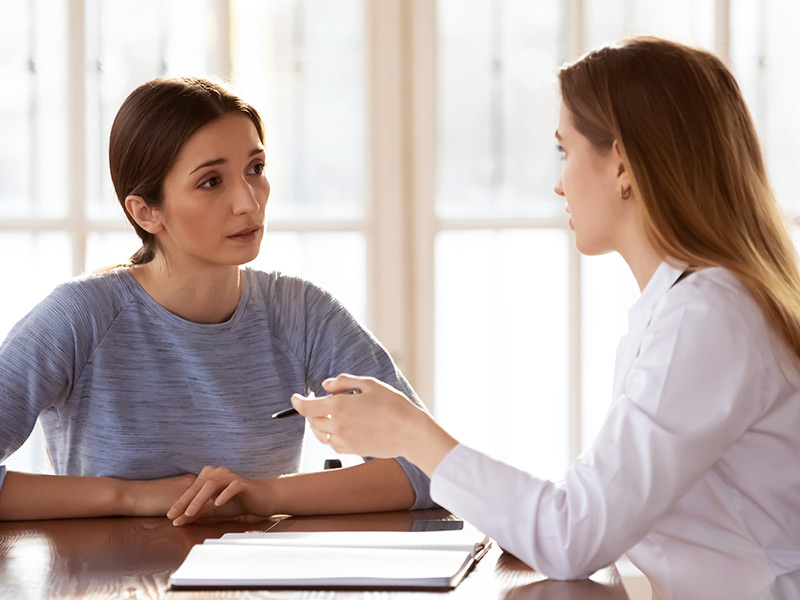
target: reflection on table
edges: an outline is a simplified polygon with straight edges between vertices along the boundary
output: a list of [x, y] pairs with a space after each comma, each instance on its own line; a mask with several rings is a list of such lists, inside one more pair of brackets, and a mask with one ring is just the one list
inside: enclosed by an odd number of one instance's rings
[[444, 510], [429, 510], [333, 516], [300, 517], [206, 523], [176, 528], [165, 518], [121, 518], [12, 522], [0, 522], [0, 598], [28, 599], [75, 598], [136, 600], [166, 598], [186, 600], [236, 598], [295, 599], [426, 600], [443, 598], [493, 600], [540, 600], [544, 599], [619, 600], [628, 598], [615, 567], [600, 570], [589, 580], [577, 582], [550, 581], [495, 545], [459, 586], [450, 592], [288, 591], [253, 590], [229, 591], [178, 591], [169, 589], [169, 576], [180, 564], [193, 545], [231, 531], [349, 531], [368, 530], [403, 531], [457, 526], [457, 519]]

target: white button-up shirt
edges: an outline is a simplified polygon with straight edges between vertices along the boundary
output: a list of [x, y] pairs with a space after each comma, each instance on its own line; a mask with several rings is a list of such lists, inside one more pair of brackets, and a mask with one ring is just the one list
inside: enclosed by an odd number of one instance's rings
[[434, 500], [470, 522], [534, 568], [555, 579], [579, 579], [613, 562], [625, 552], [650, 580], [656, 598], [683, 600], [696, 598], [745, 599], [800, 598], [800, 375], [785, 345], [767, 324], [762, 311], [737, 278], [721, 268], [703, 269], [677, 282], [681, 272], [662, 262], [629, 314], [629, 331], [618, 347], [612, 405], [596, 441], [569, 469], [563, 482], [544, 481], [460, 444], [449, 453], [434, 472], [430, 489]]

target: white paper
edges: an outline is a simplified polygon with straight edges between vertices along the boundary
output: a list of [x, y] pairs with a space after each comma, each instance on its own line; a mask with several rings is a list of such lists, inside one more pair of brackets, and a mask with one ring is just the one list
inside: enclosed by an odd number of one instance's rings
[[349, 587], [448, 588], [457, 585], [477, 556], [482, 556], [490, 541], [477, 530], [469, 528], [464, 530], [408, 532], [384, 531], [334, 532], [274, 532], [230, 533], [194, 546], [183, 563], [170, 578], [171, 585], [178, 587]]
[[204, 540], [206, 544], [254, 544], [283, 546], [373, 548], [462, 550], [473, 551], [477, 545], [481, 546], [489, 542], [487, 537], [473, 529], [420, 532], [396, 531], [314, 532], [272, 532], [226, 533], [222, 537]]

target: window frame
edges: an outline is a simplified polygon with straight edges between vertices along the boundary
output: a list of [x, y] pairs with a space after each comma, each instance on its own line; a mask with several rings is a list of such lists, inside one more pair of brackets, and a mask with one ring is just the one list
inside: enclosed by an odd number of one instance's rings
[[[439, 232], [457, 229], [568, 229], [565, 219], [506, 218], [441, 219], [435, 214], [436, 170], [437, 5], [429, 0], [364, 0], [366, 83], [366, 217], [341, 221], [270, 221], [271, 232], [354, 232], [364, 234], [367, 252], [367, 324], [387, 348], [431, 411], [436, 413], [434, 347], [434, 243]], [[91, 219], [85, 204], [88, 190], [87, 147], [87, 8], [91, 0], [67, 1], [68, 136], [70, 141], [68, 195], [68, 213], [62, 218], [9, 218], [0, 220], [0, 232], [64, 232], [71, 238], [73, 275], [85, 271], [87, 239], [93, 233], [129, 231], [126, 219]], [[582, 450], [581, 330], [582, 294], [580, 257], [572, 244], [569, 253], [568, 460], [575, 460]], [[585, 51], [584, 0], [564, 0], [564, 51], [569, 59], [578, 57]], [[212, 0], [219, 30], [214, 63], [222, 77], [231, 77], [231, 8], [229, 0]], [[725, 62], [730, 63], [730, 0], [715, 0], [714, 49]], [[792, 215], [791, 224], [800, 228], [800, 215]]]

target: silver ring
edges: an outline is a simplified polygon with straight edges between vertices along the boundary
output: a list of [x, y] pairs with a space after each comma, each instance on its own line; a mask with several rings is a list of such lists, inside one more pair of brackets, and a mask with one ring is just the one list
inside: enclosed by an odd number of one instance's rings
[[330, 444], [331, 437], [331, 433], [327, 433], [326, 442], [326, 444]]

